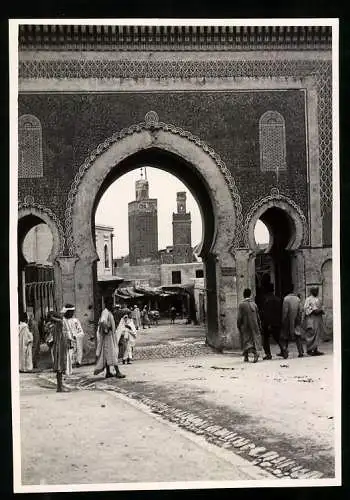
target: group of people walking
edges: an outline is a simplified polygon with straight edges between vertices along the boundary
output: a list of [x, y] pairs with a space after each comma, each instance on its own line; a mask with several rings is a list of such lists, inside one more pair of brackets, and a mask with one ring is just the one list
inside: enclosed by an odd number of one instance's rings
[[291, 287], [289, 292], [282, 300], [274, 294], [274, 288], [272, 283], [268, 283], [259, 308], [251, 296], [251, 289], [245, 288], [243, 295], [243, 301], [239, 304], [237, 320], [237, 326], [241, 336], [244, 360], [249, 362], [249, 354], [253, 354], [253, 362], [257, 362], [263, 347], [265, 353], [264, 360], [272, 359], [270, 343], [271, 336], [281, 351], [276, 354], [287, 360], [289, 354], [288, 347], [291, 340], [295, 341], [299, 357], [304, 357], [303, 339], [306, 344], [306, 351], [309, 356], [318, 356], [324, 354], [318, 350], [322, 339], [323, 331], [323, 317], [324, 311], [318, 295], [319, 291], [318, 287], [312, 287], [303, 305], [300, 296]]
[[[244, 290], [243, 299], [238, 308], [237, 324], [241, 337], [244, 361], [249, 361], [249, 355], [253, 354], [253, 362], [257, 362], [263, 347], [265, 353], [264, 360], [272, 359], [270, 341], [272, 337], [280, 350], [277, 355], [287, 359], [289, 355], [288, 347], [291, 340], [295, 341], [299, 358], [304, 356], [303, 339], [306, 344], [306, 351], [309, 356], [318, 356], [324, 354], [318, 350], [323, 332], [323, 317], [324, 311], [318, 295], [318, 287], [312, 287], [303, 305], [300, 296], [291, 288], [283, 301], [275, 295], [272, 283], [268, 283], [263, 297], [258, 307], [253, 299], [249, 287]], [[131, 364], [138, 330], [150, 326], [147, 305], [141, 310], [136, 305], [131, 309], [119, 306], [114, 307], [112, 297], [107, 297], [97, 327], [96, 365], [94, 375], [105, 371], [106, 378], [114, 376], [121, 379], [126, 376], [119, 371], [119, 359], [124, 364]], [[62, 382], [63, 374], [71, 375], [74, 366], [80, 366], [82, 362], [84, 333], [80, 321], [74, 316], [75, 308], [73, 304], [66, 304], [60, 313], [49, 311], [45, 324], [45, 339], [51, 354], [53, 369], [57, 375], [57, 392], [65, 390]], [[29, 317], [25, 312], [20, 315], [19, 330], [19, 371], [30, 372], [37, 368], [40, 345], [39, 329], [34, 317]], [[110, 371], [114, 368], [114, 374]]]

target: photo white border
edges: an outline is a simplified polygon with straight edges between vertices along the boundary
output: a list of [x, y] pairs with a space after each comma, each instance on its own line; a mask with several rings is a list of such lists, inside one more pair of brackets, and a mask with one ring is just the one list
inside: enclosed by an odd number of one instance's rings
[[[9, 19], [9, 71], [10, 93], [10, 203], [9, 240], [10, 260], [9, 264], [10, 282], [10, 330], [11, 352], [11, 388], [13, 444], [13, 481], [15, 493], [95, 491], [194, 489], [230, 488], [337, 486], [341, 485], [341, 315], [340, 286], [340, 189], [339, 164], [339, 18], [231, 19], [136, 19], [110, 19], [50, 18], [46, 19]], [[332, 263], [333, 281], [333, 299], [334, 395], [335, 413], [334, 417], [335, 429], [335, 478], [314, 480], [282, 479], [239, 481], [202, 481], [151, 483], [76, 484], [54, 485], [31, 485], [25, 486], [21, 484], [21, 456], [19, 372], [17, 290], [17, 233], [18, 211], [18, 151], [17, 147], [18, 141], [18, 35], [19, 25], [33, 25], [35, 24], [48, 25], [52, 24], [59, 25], [81, 24], [88, 25], [136, 25], [187, 26], [332, 26], [332, 79], [333, 161]]]

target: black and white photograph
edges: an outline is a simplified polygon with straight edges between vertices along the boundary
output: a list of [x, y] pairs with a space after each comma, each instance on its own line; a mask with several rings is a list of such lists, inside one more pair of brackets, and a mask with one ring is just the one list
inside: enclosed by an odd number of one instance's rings
[[11, 369], [13, 481], [15, 493], [93, 491], [336, 486], [341, 485], [341, 369], [338, 68], [339, 20], [318, 18], [266, 19], [56, 19], [9, 19], [10, 67], [10, 227]]

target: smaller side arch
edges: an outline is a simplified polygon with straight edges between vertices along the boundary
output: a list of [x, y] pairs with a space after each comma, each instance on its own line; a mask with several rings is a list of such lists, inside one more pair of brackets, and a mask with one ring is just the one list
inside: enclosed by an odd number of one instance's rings
[[41, 220], [47, 224], [51, 231], [53, 238], [53, 242], [52, 249], [48, 258], [49, 261], [53, 263], [58, 256], [63, 254], [64, 248], [64, 231], [61, 223], [55, 214], [48, 208], [34, 202], [28, 201], [23, 202], [19, 202], [18, 207], [18, 226], [20, 226], [25, 217], [33, 216]]
[[289, 250], [295, 250], [308, 243], [308, 231], [306, 218], [298, 205], [287, 197], [279, 193], [277, 189], [272, 189], [271, 194], [254, 203], [246, 218], [244, 226], [244, 233], [245, 243], [247, 247], [254, 251], [258, 251], [258, 247], [255, 241], [254, 235], [254, 231], [256, 223], [266, 210], [270, 208], [279, 208], [286, 212], [294, 223], [295, 230], [287, 248]]

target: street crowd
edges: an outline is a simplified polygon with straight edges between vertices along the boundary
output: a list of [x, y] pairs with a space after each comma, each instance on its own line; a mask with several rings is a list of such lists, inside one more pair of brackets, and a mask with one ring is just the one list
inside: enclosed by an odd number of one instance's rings
[[[271, 336], [281, 351], [276, 354], [286, 359], [289, 355], [288, 348], [290, 341], [295, 341], [299, 358], [304, 356], [303, 341], [306, 345], [306, 351], [309, 356], [318, 356], [323, 354], [318, 348], [324, 332], [323, 321], [324, 311], [318, 295], [319, 291], [317, 287], [312, 287], [303, 305], [299, 295], [291, 288], [288, 294], [282, 300], [274, 294], [273, 283], [267, 283], [258, 304], [253, 300], [249, 287], [244, 290], [243, 299], [238, 308], [237, 325], [241, 338], [244, 361], [248, 363], [250, 354], [253, 356], [252, 361], [257, 362], [262, 353], [262, 347], [265, 353], [264, 360], [272, 360], [270, 341]], [[136, 305], [131, 308], [117, 304], [114, 307], [112, 297], [105, 297], [104, 307], [99, 320], [96, 335], [96, 363], [94, 372], [95, 376], [105, 371], [105, 377], [125, 378], [119, 369], [119, 363], [132, 364], [133, 352], [139, 328], [145, 329], [157, 324], [158, 316], [150, 312], [146, 304], [141, 310]], [[71, 375], [73, 368], [81, 365], [83, 356], [84, 333], [79, 319], [74, 316], [75, 308], [73, 304], [65, 304], [60, 313], [49, 311], [45, 323], [45, 342], [50, 352], [53, 368], [57, 376], [57, 392], [67, 391], [63, 384], [63, 375]], [[24, 312], [20, 315], [19, 332], [19, 372], [30, 372], [37, 369], [40, 346], [40, 337], [38, 325], [34, 317]], [[170, 318], [172, 325], [175, 321], [176, 310], [173, 306], [170, 310]]]
[[[95, 375], [105, 371], [107, 378], [114, 376], [122, 379], [126, 376], [120, 372], [118, 364], [120, 360], [123, 364], [131, 364], [138, 331], [141, 327], [145, 329], [158, 324], [158, 318], [157, 311], [148, 311], [148, 305], [144, 306], [141, 311], [137, 305], [130, 308], [122, 307], [117, 303], [114, 307], [112, 297], [107, 297], [104, 302], [105, 306], [99, 319], [96, 336], [97, 341]], [[57, 392], [67, 391], [63, 384], [63, 375], [71, 375], [74, 367], [79, 367], [82, 363], [83, 354], [84, 334], [80, 321], [74, 316], [76, 307], [72, 304], [66, 304], [59, 313], [52, 310], [48, 312], [44, 325], [45, 337], [45, 342], [50, 352], [53, 368], [57, 376]], [[34, 317], [25, 312], [20, 314], [19, 333], [19, 372], [31, 372], [37, 369], [40, 346], [40, 337], [38, 325]], [[111, 368], [114, 368], [114, 374], [111, 373]]]
[[312, 287], [303, 305], [299, 294], [291, 286], [289, 292], [282, 300], [274, 294], [274, 286], [270, 282], [265, 285], [264, 293], [257, 304], [251, 296], [251, 290], [247, 287], [243, 293], [243, 301], [239, 304], [237, 320], [237, 326], [241, 336], [242, 349], [245, 363], [249, 361], [249, 354], [253, 355], [253, 362], [257, 362], [263, 349], [265, 353], [264, 360], [272, 360], [270, 342], [271, 336], [281, 351], [276, 354], [287, 360], [289, 354], [288, 348], [290, 341], [295, 341], [298, 352], [298, 357], [304, 357], [303, 341], [306, 345], [306, 351], [309, 356], [318, 356], [323, 354], [319, 349], [319, 345], [323, 337], [324, 331], [323, 319], [324, 311], [320, 300], [318, 287]]

